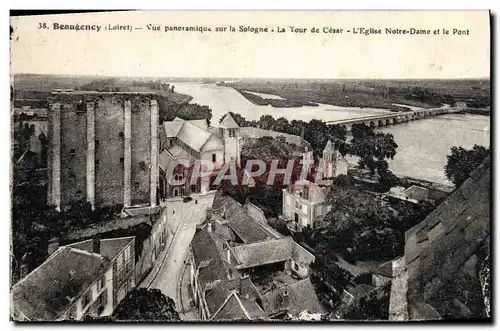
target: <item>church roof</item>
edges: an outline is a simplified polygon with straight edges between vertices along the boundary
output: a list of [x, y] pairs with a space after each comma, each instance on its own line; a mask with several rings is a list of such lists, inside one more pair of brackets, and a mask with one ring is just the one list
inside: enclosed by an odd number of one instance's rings
[[323, 151], [324, 152], [328, 153], [332, 153], [335, 152], [335, 149], [333, 144], [331, 140], [329, 139]]
[[234, 119], [230, 113], [227, 113], [223, 118], [219, 126], [221, 128], [228, 129], [239, 128], [239, 126]]
[[172, 121], [164, 122], [165, 133], [167, 137], [176, 137], [195, 151], [199, 152], [203, 146], [208, 140], [213, 133], [208, 131], [208, 127], [206, 128], [204, 127], [203, 122], [205, 120], [198, 120], [186, 121], [180, 118], [176, 118]]

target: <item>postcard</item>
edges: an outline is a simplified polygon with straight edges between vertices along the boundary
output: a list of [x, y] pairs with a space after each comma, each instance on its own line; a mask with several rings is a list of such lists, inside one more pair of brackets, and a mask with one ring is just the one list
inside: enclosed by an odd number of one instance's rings
[[491, 19], [489, 11], [112, 11], [19, 16], [11, 12], [11, 213], [10, 318], [16, 322], [272, 322], [447, 321], [468, 320], [491, 322], [490, 302], [491, 142]]

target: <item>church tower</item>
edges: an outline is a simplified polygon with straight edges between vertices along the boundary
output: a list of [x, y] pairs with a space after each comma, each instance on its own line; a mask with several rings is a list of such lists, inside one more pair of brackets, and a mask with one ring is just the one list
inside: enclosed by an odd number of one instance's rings
[[331, 178], [335, 176], [336, 176], [336, 165], [337, 157], [336, 153], [337, 153], [331, 140], [328, 140], [328, 141], [323, 151], [323, 161], [325, 169], [324, 173], [327, 178]]
[[346, 159], [342, 155], [334, 146], [331, 140], [328, 141], [323, 151], [323, 156], [321, 161], [324, 165], [324, 176], [327, 178], [331, 178], [336, 177], [340, 175], [347, 175], [348, 173], [349, 165]]
[[231, 162], [235, 162], [238, 167], [240, 166], [240, 147], [239, 142], [240, 128], [229, 112], [223, 118], [219, 126], [221, 135], [224, 145], [224, 164]]

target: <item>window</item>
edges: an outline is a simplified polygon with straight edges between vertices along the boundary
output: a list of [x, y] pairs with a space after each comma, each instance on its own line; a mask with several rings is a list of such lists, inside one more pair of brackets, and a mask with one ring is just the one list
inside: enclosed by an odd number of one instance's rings
[[235, 137], [235, 129], [229, 129], [229, 137]]
[[283, 294], [283, 296], [288, 297], [289, 295], [288, 291], [284, 291]]
[[134, 185], [134, 189], [137, 190], [139, 189], [139, 182], [135, 182]]
[[82, 297], [82, 309], [83, 309], [88, 306], [92, 299], [92, 293], [93, 292], [89, 291]]
[[97, 284], [98, 291], [99, 290], [101, 290], [106, 284], [106, 275], [104, 274], [101, 279], [100, 278]]
[[97, 158], [95, 161], [95, 165], [98, 166], [100, 162]]
[[99, 297], [97, 301], [97, 312], [99, 315], [102, 314], [103, 311], [107, 304], [107, 291], [104, 291]]
[[228, 249], [228, 245], [225, 241], [223, 244], [223, 250], [227, 250]]
[[77, 150], [73, 148], [71, 149], [70, 150], [70, 155], [75, 155], [76, 151]]
[[124, 133], [123, 132], [119, 132], [119, 138], [123, 138], [124, 137]]
[[120, 163], [123, 163], [124, 162], [124, 158], [122, 156], [120, 159]]
[[76, 106], [76, 112], [79, 113], [86, 112], [86, 104], [83, 100], [79, 100], [79, 101]]
[[212, 162], [214, 162], [215, 164], [216, 160], [216, 154], [214, 154], [216, 153], [212, 154]]
[[95, 140], [95, 148], [98, 148], [99, 146], [99, 140]]

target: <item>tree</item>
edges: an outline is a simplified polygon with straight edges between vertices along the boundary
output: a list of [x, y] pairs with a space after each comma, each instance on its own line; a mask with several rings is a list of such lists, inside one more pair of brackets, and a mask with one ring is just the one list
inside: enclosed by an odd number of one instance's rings
[[448, 179], [457, 186], [463, 183], [469, 176], [472, 171], [478, 167], [489, 154], [490, 150], [482, 146], [474, 145], [472, 149], [468, 150], [461, 147], [455, 146], [451, 148], [451, 155], [447, 155], [447, 162], [445, 166], [445, 174]]
[[384, 163], [385, 159], [393, 159], [396, 154], [397, 145], [392, 134], [379, 132], [375, 132], [369, 127], [363, 123], [364, 124], [354, 124], [352, 130], [353, 138], [350, 143], [346, 146], [348, 154], [359, 157], [359, 167], [368, 169], [373, 174], [375, 174], [377, 170], [387, 170], [387, 162]]
[[120, 321], [158, 321], [162, 322], [169, 321], [180, 321], [180, 318], [175, 306], [175, 302], [171, 298], [166, 296], [158, 289], [137, 288], [127, 294], [127, 295], [118, 305], [115, 309], [112, 315], [113, 319]]
[[204, 105], [202, 106], [198, 104], [194, 103], [195, 104], [188, 104], [184, 107], [177, 111], [175, 115], [185, 120], [196, 120], [205, 119], [209, 126], [212, 116], [212, 110], [208, 106]]
[[259, 120], [259, 125], [261, 129], [272, 130], [276, 122], [275, 120], [272, 116], [268, 115], [262, 115]]

